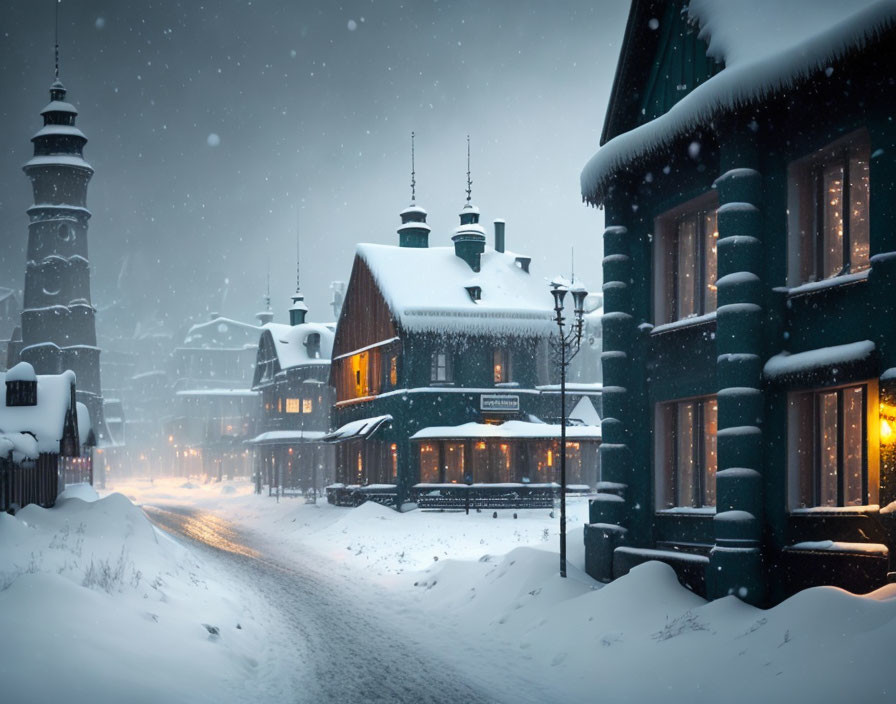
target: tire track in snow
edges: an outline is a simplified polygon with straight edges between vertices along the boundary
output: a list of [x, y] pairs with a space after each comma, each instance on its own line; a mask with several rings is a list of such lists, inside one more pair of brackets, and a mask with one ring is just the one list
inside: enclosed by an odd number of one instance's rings
[[245, 534], [214, 514], [183, 506], [143, 506], [147, 516], [159, 527], [198, 546], [246, 589], [258, 594], [280, 618], [266, 627], [270, 660], [259, 657], [259, 671], [253, 682], [266, 702], [388, 702], [422, 704], [476, 704], [480, 702], [520, 701], [519, 696], [512, 696], [513, 687], [488, 692], [430, 649], [421, 647], [376, 614], [353, 603], [349, 596], [334, 588], [334, 581], [315, 563], [320, 559], [309, 553], [295, 553], [290, 566], [269, 556]]

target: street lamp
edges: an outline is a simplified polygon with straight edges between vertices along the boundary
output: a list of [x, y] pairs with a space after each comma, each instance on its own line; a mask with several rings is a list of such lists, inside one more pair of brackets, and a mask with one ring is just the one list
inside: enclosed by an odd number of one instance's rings
[[[584, 301], [588, 293], [584, 286], [555, 281], [551, 285], [551, 293], [554, 299], [555, 321], [558, 327], [558, 336], [551, 338], [553, 349], [558, 355], [560, 363], [561, 395], [560, 482], [561, 486], [560, 499], [560, 577], [567, 577], [566, 562], [566, 490], [567, 486], [566, 463], [566, 373], [569, 364], [579, 351], [583, 334]], [[567, 326], [563, 313], [564, 309], [563, 304], [567, 293], [572, 293], [574, 322]]]

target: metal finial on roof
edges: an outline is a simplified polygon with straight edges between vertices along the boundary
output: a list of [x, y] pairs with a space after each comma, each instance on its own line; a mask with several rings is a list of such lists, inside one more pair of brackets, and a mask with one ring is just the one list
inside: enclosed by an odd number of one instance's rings
[[59, 29], [58, 25], [59, 7], [61, 0], [55, 0], [55, 79], [59, 80]]
[[467, 138], [467, 187], [466, 191], [467, 195], [467, 202], [471, 203], [472, 183], [470, 165], [470, 137], [468, 133]]
[[301, 246], [301, 230], [299, 227], [299, 211], [296, 209], [296, 294], [302, 289], [301, 272], [299, 266], [299, 262], [301, 258], [302, 249]]
[[270, 283], [271, 279], [270, 270], [270, 260], [268, 257], [267, 266], [267, 272], [266, 291], [265, 300], [266, 310], [271, 311], [271, 300]]
[[413, 205], [415, 202], [415, 187], [416, 183], [415, 178], [415, 148], [414, 144], [415, 134], [412, 130], [411, 137], [411, 164], [412, 168], [411, 173], [411, 195], [412, 193], [411, 204]]

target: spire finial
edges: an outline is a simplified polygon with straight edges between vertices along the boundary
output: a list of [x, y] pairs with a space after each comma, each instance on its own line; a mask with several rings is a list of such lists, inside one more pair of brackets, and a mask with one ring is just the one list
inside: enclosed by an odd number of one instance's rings
[[467, 195], [467, 203], [471, 203], [472, 183], [470, 165], [470, 136], [468, 133], [467, 138], [467, 187], [466, 191]]
[[297, 210], [296, 237], [296, 291], [300, 292], [300, 235], [299, 214], [299, 210]]
[[266, 291], [265, 300], [266, 310], [269, 311], [271, 310], [271, 300], [270, 283], [271, 279], [270, 270], [270, 258], [268, 258], [267, 263], [267, 270]]
[[55, 0], [55, 78], [58, 82], [59, 76], [59, 29], [58, 25], [59, 11], [59, 7], [61, 0]]
[[412, 130], [411, 137], [411, 164], [412, 168], [411, 173], [411, 204], [415, 204], [415, 187], [416, 183], [415, 178], [415, 147], [414, 143], [415, 137], [415, 132]]

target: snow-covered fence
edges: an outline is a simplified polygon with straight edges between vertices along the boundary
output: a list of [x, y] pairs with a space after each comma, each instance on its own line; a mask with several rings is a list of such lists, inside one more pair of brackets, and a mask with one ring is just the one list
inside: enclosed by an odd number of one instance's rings
[[59, 477], [57, 471], [57, 456], [47, 453], [41, 453], [36, 461], [25, 461], [20, 463], [7, 459], [0, 458], [0, 511], [8, 511], [33, 503], [46, 507], [52, 506], [59, 492]]

